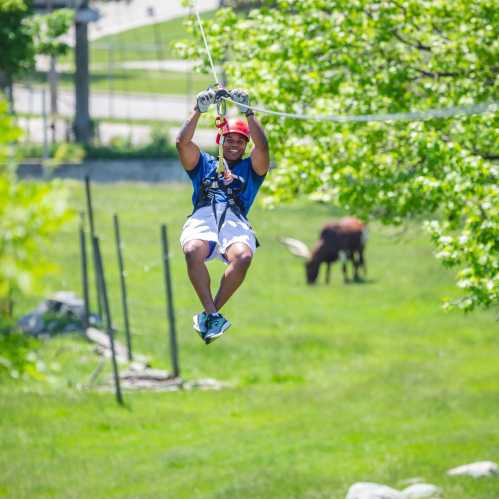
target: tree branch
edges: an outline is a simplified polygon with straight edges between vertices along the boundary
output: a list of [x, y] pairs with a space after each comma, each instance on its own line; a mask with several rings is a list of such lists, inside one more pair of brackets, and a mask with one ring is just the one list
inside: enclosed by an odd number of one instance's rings
[[448, 77], [454, 77], [461, 76], [461, 74], [460, 73], [452, 72], [434, 72], [421, 69], [410, 66], [408, 67], [424, 76], [433, 78]]
[[423, 44], [419, 41], [412, 42], [408, 40], [407, 40], [399, 34], [396, 30], [392, 30], [391, 33], [400, 41], [406, 45], [419, 50], [426, 51], [431, 51], [431, 47]]

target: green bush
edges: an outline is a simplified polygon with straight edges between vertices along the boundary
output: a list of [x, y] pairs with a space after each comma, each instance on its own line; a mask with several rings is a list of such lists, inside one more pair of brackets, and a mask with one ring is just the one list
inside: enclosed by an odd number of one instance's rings
[[85, 148], [81, 144], [75, 143], [60, 143], [56, 148], [53, 156], [53, 160], [56, 164], [67, 163], [77, 163], [82, 161], [85, 157], [86, 153]]
[[58, 184], [26, 182], [18, 180], [15, 176], [10, 144], [19, 136], [19, 129], [14, 126], [12, 118], [8, 116], [6, 103], [0, 99], [0, 319], [10, 317], [13, 302], [17, 296], [43, 290], [46, 275], [55, 268], [49, 259], [45, 257], [47, 244], [64, 223], [71, 218], [66, 201], [66, 192]]
[[37, 340], [25, 336], [20, 333], [0, 333], [0, 383], [8, 378], [17, 379], [24, 378], [31, 378], [40, 380], [44, 378], [42, 373], [45, 369], [45, 365], [38, 356], [37, 351]]
[[177, 153], [175, 147], [168, 142], [166, 129], [162, 127], [153, 127], [151, 134], [151, 138], [148, 143], [136, 145], [127, 137], [119, 136], [112, 138], [109, 144], [93, 144], [86, 146], [86, 157], [90, 159], [123, 159], [146, 158], [170, 158], [177, 157]]

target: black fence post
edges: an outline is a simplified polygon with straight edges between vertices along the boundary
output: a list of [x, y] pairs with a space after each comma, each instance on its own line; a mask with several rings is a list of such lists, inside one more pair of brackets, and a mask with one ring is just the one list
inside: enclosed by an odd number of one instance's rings
[[161, 234], [165, 284], [167, 299], [167, 312], [169, 324], [169, 330], [170, 350], [173, 373], [174, 377], [179, 377], [180, 373], [176, 335], [175, 317], [173, 303], [173, 296], [171, 279], [169, 261], [169, 257], [167, 233], [166, 225], [162, 224], [161, 227]]
[[[90, 232], [91, 242], [96, 237], [94, 221], [92, 200], [91, 195], [91, 191], [90, 178], [87, 174], [85, 177], [85, 188], [86, 194], [87, 210], [90, 228]], [[101, 321], [103, 317], [102, 315], [103, 309], [102, 303], [102, 299], [97, 273], [97, 257], [95, 251], [95, 247], [92, 242], [93, 256], [94, 267], [95, 275], [95, 280], [97, 303], [98, 314]]]
[[120, 232], [119, 222], [117, 214], [114, 214], [113, 217], [115, 236], [116, 247], [118, 259], [120, 282], [122, 304], [124, 319], [124, 324], [127, 344], [128, 356], [128, 360], [132, 362], [133, 358], [131, 336], [129, 323], [128, 306], [127, 293], [124, 264], [122, 252], [122, 244]]
[[109, 339], [111, 350], [111, 357], [115, 389], [115, 393], [117, 401], [120, 405], [124, 405], [123, 397], [122, 397], [119, 374], [114, 341], [114, 334], [112, 324], [111, 315], [107, 293], [103, 262], [100, 250], [99, 239], [94, 236], [93, 243], [96, 257], [97, 269], [96, 267], [99, 285], [101, 289], [106, 318], [106, 329]]
[[81, 267], [82, 286], [83, 294], [84, 305], [83, 328], [85, 333], [89, 325], [89, 314], [90, 316], [89, 304], [88, 274], [87, 258], [86, 247], [86, 238], [84, 229], [83, 218], [83, 213], [81, 213], [80, 238], [80, 245]]

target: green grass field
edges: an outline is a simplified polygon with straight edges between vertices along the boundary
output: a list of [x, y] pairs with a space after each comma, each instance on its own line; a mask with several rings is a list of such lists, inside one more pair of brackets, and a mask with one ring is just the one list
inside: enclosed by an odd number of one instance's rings
[[[127, 92], [161, 94], [194, 94], [213, 83], [213, 79], [208, 75], [192, 72], [166, 71], [158, 69], [140, 70], [124, 69], [119, 67], [120, 63], [131, 61], [159, 61], [179, 58], [173, 47], [174, 43], [190, 38], [192, 34], [188, 33], [184, 25], [185, 17], [181, 17], [152, 25], [144, 26], [113, 35], [106, 36], [94, 41], [90, 45], [91, 82], [92, 90], [106, 92]], [[73, 71], [60, 73], [60, 84], [62, 88], [69, 88], [73, 86]], [[64, 64], [74, 64], [74, 55], [72, 49], [59, 61]], [[42, 72], [33, 76], [35, 82], [46, 82], [46, 74]], [[207, 12], [200, 15], [205, 19], [211, 18], [214, 12]], [[127, 8], [123, 8], [124, 16]]]
[[[349, 486], [356, 481], [374, 481], [403, 489], [403, 481], [418, 476], [443, 488], [447, 499], [493, 499], [499, 497], [499, 480], [445, 476], [448, 468], [477, 460], [499, 461], [499, 347], [497, 321], [492, 313], [445, 313], [440, 300], [454, 292], [452, 275], [438, 265], [421, 230], [415, 224], [402, 241], [391, 239], [386, 230], [373, 223], [367, 250], [369, 278], [366, 284], [343, 285], [338, 267], [334, 267], [332, 285], [305, 286], [303, 263], [286, 252], [277, 239], [285, 234], [313, 243], [323, 222], [339, 213], [328, 206], [301, 202], [269, 212], [255, 206], [251, 217], [262, 243], [245, 284], [223, 311], [234, 325], [218, 342], [206, 347], [191, 329], [191, 315], [200, 309], [186, 276], [185, 265], [177, 240], [190, 207], [188, 186], [119, 183], [93, 186], [96, 223], [102, 242], [115, 324], [122, 327], [112, 223], [113, 212], [119, 213], [123, 238], [135, 349], [151, 357], [154, 367], [169, 368], [166, 315], [160, 255], [160, 223], [168, 223], [182, 375], [185, 379], [214, 378], [234, 385], [220, 392], [125, 393], [126, 408], [117, 407], [112, 394], [83, 388], [99, 361], [88, 344], [74, 335], [43, 342], [39, 354], [48, 366], [47, 381], [0, 381], [0, 497], [15, 498], [344, 498]], [[80, 290], [77, 223], [51, 243], [51, 255], [62, 264], [62, 273], [46, 282], [51, 288]], [[84, 208], [83, 184], [68, 183], [76, 211]], [[210, 266], [215, 283], [224, 267], [216, 262]], [[37, 303], [33, 298], [18, 305], [18, 314]]]
[[[99, 63], [107, 63], [109, 59], [108, 53], [111, 48], [114, 52], [117, 60], [124, 61], [160, 60], [169, 59], [179, 59], [178, 55], [175, 51], [173, 45], [179, 41], [192, 38], [191, 34], [185, 28], [186, 16], [129, 30], [120, 33], [99, 38], [91, 43], [91, 61]], [[210, 11], [199, 14], [203, 20], [211, 19], [215, 11]]]

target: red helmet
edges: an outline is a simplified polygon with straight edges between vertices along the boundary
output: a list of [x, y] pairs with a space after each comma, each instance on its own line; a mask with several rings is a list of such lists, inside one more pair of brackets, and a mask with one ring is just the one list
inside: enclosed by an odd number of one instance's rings
[[[229, 119], [222, 129], [222, 135], [224, 136], [231, 133], [237, 133], [245, 137], [249, 141], [250, 137], [250, 133], [249, 128], [246, 122], [240, 119]], [[220, 142], [220, 131], [216, 137], [216, 143], [219, 144]]]

